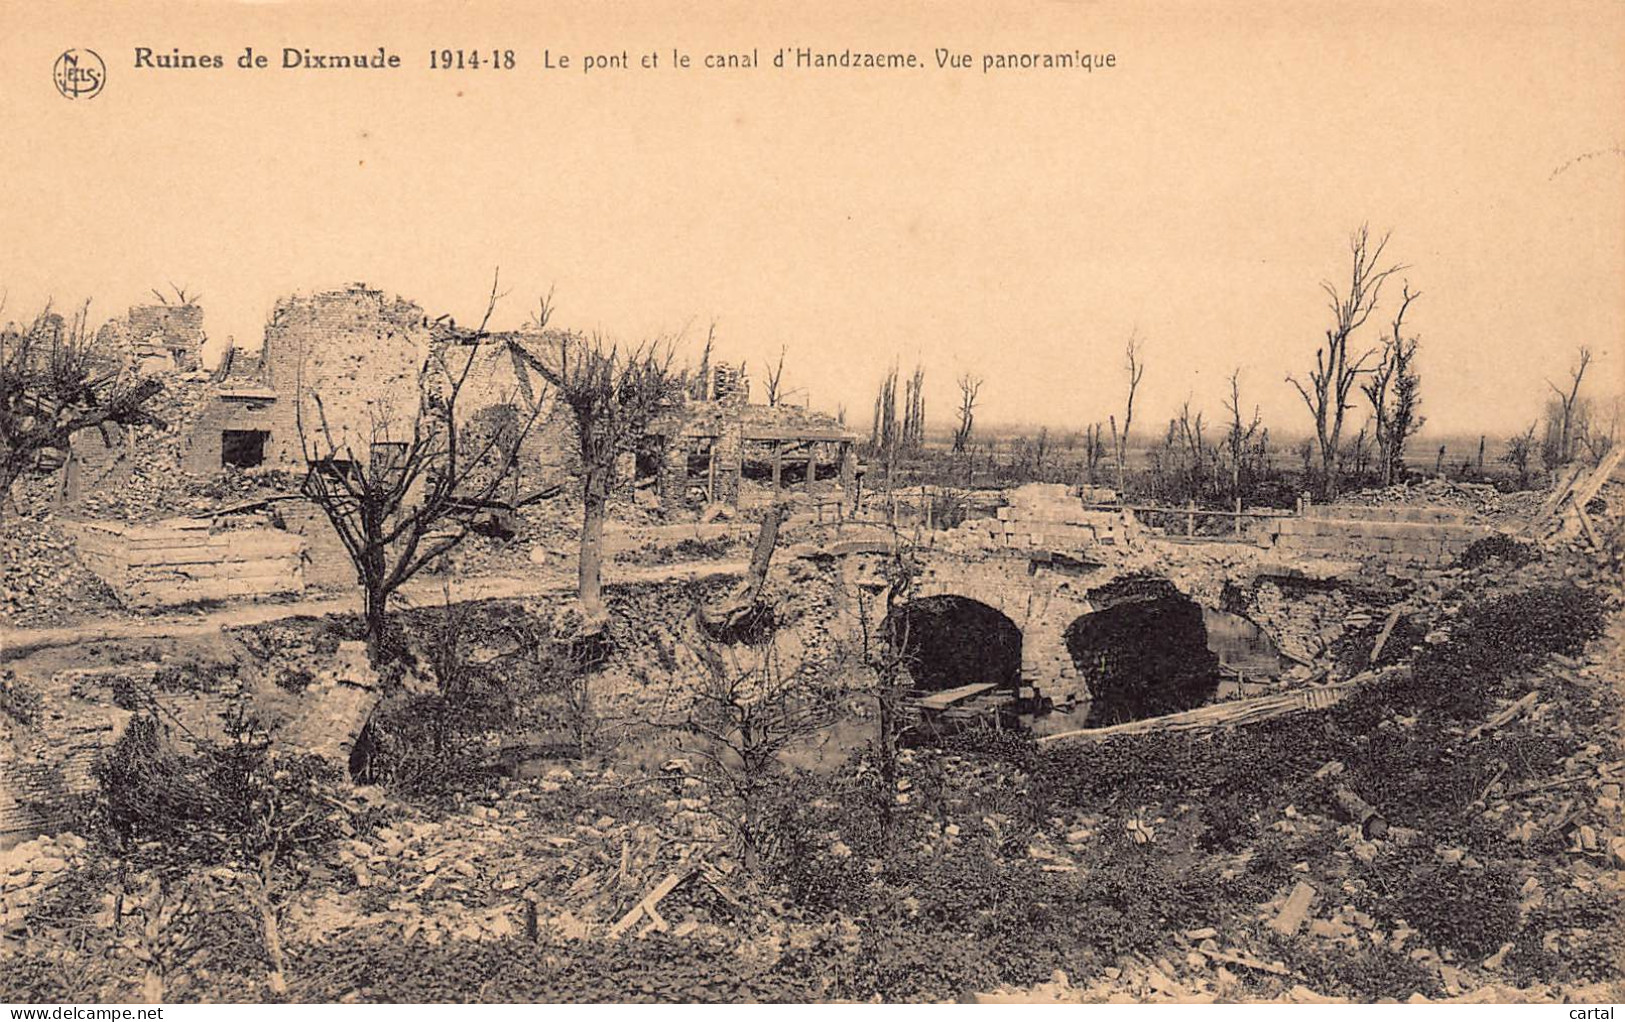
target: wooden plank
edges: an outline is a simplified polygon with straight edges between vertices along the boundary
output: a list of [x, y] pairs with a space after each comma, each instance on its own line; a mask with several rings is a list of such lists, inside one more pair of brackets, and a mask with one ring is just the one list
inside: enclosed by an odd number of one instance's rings
[[1271, 928], [1283, 936], [1292, 936], [1301, 928], [1313, 903], [1317, 900], [1319, 892], [1307, 882], [1299, 881], [1295, 886], [1276, 917], [1270, 924]]
[[1599, 551], [1603, 549], [1603, 544], [1597, 534], [1593, 524], [1583, 505], [1577, 503], [1572, 506], [1572, 510], [1577, 518], [1587, 539], [1593, 548]]
[[1201, 730], [1252, 723], [1295, 712], [1325, 709], [1339, 702], [1364, 681], [1378, 676], [1378, 672], [1367, 672], [1347, 682], [1330, 685], [1301, 688], [1285, 692], [1218, 703], [1188, 711], [1098, 728], [1074, 730], [1040, 737], [1036, 743], [1043, 744], [1064, 740], [1102, 738], [1169, 730]]
[[1532, 520], [1526, 524], [1520, 532], [1526, 531], [1533, 526], [1543, 524], [1555, 513], [1569, 495], [1583, 470], [1581, 465], [1575, 464], [1565, 471]]
[[1575, 506], [1583, 509], [1598, 493], [1625, 456], [1625, 445], [1616, 444], [1613, 449], [1602, 461], [1586, 482], [1569, 494], [1569, 498]]
[[813, 427], [801, 428], [764, 425], [745, 425], [742, 438], [747, 441], [808, 441], [831, 442], [855, 442], [858, 438], [856, 434], [837, 428], [821, 428]]
[[939, 711], [945, 710], [961, 702], [991, 691], [998, 686], [989, 683], [967, 685], [934, 693], [919, 700], [918, 705], [924, 709]]
[[1400, 607], [1395, 607], [1389, 614], [1369, 655], [1369, 663], [1376, 664], [1401, 615]]
[[672, 872], [663, 880], [619, 920], [611, 929], [609, 935], [612, 939], [617, 938], [632, 926], [642, 914], [649, 914], [652, 920], [658, 920], [660, 916], [654, 911], [660, 901], [680, 884], [692, 871]]

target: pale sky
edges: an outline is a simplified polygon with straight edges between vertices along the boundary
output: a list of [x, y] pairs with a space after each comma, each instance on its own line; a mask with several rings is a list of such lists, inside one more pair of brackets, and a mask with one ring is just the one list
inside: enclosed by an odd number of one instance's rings
[[[1156, 424], [1188, 396], [1215, 419], [1232, 366], [1274, 429], [1300, 432], [1308, 422], [1284, 372], [1307, 367], [1329, 321], [1318, 281], [1346, 274], [1346, 235], [1363, 220], [1394, 233], [1390, 251], [1422, 294], [1407, 322], [1421, 336], [1425, 410], [1435, 430], [1502, 433], [1530, 420], [1582, 342], [1595, 348], [1598, 394], [1625, 379], [1625, 5], [1617, 3], [930, 3], [873, 10], [869, 4], [280, 4], [73, 5], [0, 2], [0, 278], [8, 318], [28, 315], [48, 297], [110, 315], [172, 281], [202, 295], [210, 338], [254, 347], [279, 295], [363, 281], [465, 320], [477, 317], [495, 265], [511, 291], [495, 322], [516, 325], [553, 286], [560, 324], [637, 337], [685, 328], [695, 347], [714, 318], [722, 354], [756, 370], [788, 344], [786, 384], [865, 427], [876, 382], [893, 358], [926, 364], [932, 426], [947, 425], [960, 371], [985, 375], [981, 417], [1078, 429], [1120, 408], [1122, 341], [1137, 327], [1150, 363], [1137, 416]], [[677, 71], [668, 67], [673, 46], [694, 54], [755, 47], [766, 61], [781, 47], [908, 49], [931, 67], [890, 71]], [[277, 59], [283, 45], [332, 52], [386, 46], [403, 58], [399, 72], [234, 70], [246, 45]], [[980, 72], [980, 53], [1066, 49], [1118, 55], [1112, 71]], [[96, 49], [110, 69], [101, 95], [71, 102], [56, 94], [50, 68], [66, 47]], [[657, 52], [661, 68], [590, 74], [541, 68], [543, 52]], [[429, 71], [429, 49], [514, 48], [515, 70]], [[134, 70], [134, 47], [224, 55], [227, 70]], [[975, 54], [971, 71], [937, 71], [935, 47]], [[1393, 309], [1387, 302], [1366, 330], [1372, 344]]]

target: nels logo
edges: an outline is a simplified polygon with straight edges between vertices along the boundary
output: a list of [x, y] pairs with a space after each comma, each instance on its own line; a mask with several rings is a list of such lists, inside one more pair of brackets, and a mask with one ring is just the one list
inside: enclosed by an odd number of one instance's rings
[[53, 81], [60, 94], [69, 99], [87, 99], [95, 97], [102, 89], [106, 80], [106, 68], [102, 59], [94, 50], [74, 48], [64, 51], [56, 60], [53, 70]]

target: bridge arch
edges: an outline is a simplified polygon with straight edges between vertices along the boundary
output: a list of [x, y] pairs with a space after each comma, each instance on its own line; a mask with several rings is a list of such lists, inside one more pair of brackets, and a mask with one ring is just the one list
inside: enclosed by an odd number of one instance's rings
[[915, 689], [938, 691], [971, 684], [991, 683], [1012, 690], [1021, 685], [1023, 636], [1019, 625], [996, 606], [964, 595], [941, 594], [914, 598], [896, 607], [886, 625], [897, 630]]
[[1218, 657], [1210, 651], [1202, 607], [1167, 579], [1150, 576], [1129, 576], [1090, 591], [1091, 612], [1077, 616], [1064, 628], [1063, 641], [1072, 665], [1091, 702], [1086, 726], [1105, 726], [1194, 708], [1211, 701], [1218, 689]]

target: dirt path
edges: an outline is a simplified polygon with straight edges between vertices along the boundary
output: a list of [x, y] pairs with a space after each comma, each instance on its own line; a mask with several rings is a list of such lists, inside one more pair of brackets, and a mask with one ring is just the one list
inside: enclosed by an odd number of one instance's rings
[[[0, 630], [0, 662], [14, 660], [41, 649], [108, 640], [200, 636], [228, 629], [296, 617], [359, 612], [362, 606], [359, 591], [333, 596], [315, 597], [291, 602], [242, 604], [204, 613], [157, 615], [137, 619], [93, 620], [60, 627]], [[449, 595], [452, 602], [565, 594], [575, 590], [575, 572], [541, 571], [525, 576], [500, 576], [450, 581]], [[749, 566], [743, 559], [653, 566], [605, 566], [605, 585], [694, 580], [707, 577], [743, 575]], [[401, 607], [439, 605], [447, 598], [448, 583], [438, 579], [418, 579], [404, 585], [396, 598]]]

